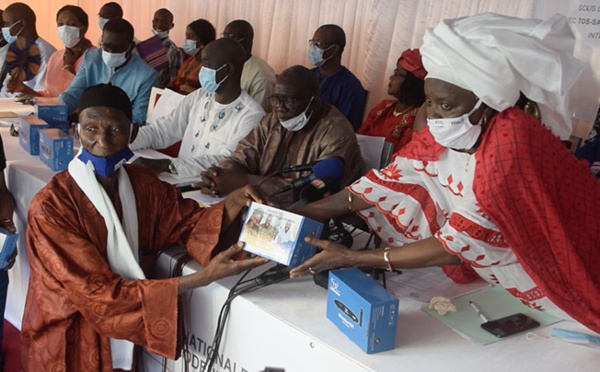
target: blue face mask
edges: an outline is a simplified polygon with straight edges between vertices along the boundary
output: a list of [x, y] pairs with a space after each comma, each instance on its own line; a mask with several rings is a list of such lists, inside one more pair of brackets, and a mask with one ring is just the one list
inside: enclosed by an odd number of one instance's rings
[[199, 73], [199, 80], [202, 88], [209, 92], [215, 92], [219, 87], [228, 77], [228, 75], [219, 82], [216, 82], [216, 76], [217, 72], [224, 68], [227, 65], [225, 64], [219, 68], [215, 70], [202, 66]]
[[12, 44], [17, 40], [18, 36], [22, 31], [24, 29], [19, 30], [19, 31], [16, 35], [12, 35], [10, 31], [13, 27], [21, 22], [21, 20], [19, 20], [9, 27], [2, 27], [2, 35], [4, 39], [8, 44]]
[[185, 53], [191, 56], [195, 56], [198, 53], [199, 49], [196, 45], [197, 41], [190, 39], [185, 39], [183, 45], [183, 49]]
[[308, 54], [308, 58], [311, 64], [312, 64], [317, 67], [321, 67], [326, 62], [334, 56], [332, 55], [324, 60], [323, 56], [324, 52], [330, 49], [336, 45], [331, 45], [329, 48], [325, 49], [321, 49], [316, 46], [317, 45], [312, 45], [309, 47]]
[[107, 178], [115, 172], [134, 155], [132, 151], [127, 146], [126, 148], [115, 154], [109, 157], [104, 158], [95, 156], [91, 154], [84, 149], [82, 151], [78, 158], [85, 164], [91, 161], [94, 168], [95, 173], [103, 178]]

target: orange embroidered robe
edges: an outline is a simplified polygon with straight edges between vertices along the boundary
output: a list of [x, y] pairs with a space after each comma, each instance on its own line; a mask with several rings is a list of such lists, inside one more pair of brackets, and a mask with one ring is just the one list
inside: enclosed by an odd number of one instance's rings
[[[67, 171], [55, 176], [36, 196], [31, 203], [28, 215], [27, 248], [31, 271], [21, 335], [22, 365], [26, 371], [54, 370], [61, 371], [112, 371], [109, 338], [126, 339], [155, 353], [174, 359], [179, 351], [177, 347], [178, 279], [126, 281], [110, 270], [107, 261], [106, 244], [107, 234], [104, 220]], [[141, 254], [141, 265], [148, 277], [159, 249], [177, 244], [186, 246], [192, 256], [203, 264], [207, 263], [219, 238], [223, 208], [223, 203], [208, 209], [200, 209], [194, 200], [183, 199], [174, 186], [163, 183], [149, 170], [135, 165], [125, 165], [136, 197], [139, 232], [139, 247]], [[115, 207], [120, 216], [121, 204], [117, 197]]]

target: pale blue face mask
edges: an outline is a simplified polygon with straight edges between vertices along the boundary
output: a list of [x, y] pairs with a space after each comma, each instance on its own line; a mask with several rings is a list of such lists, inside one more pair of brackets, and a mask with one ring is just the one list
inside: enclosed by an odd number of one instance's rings
[[324, 60], [323, 56], [324, 52], [330, 49], [335, 46], [335, 44], [326, 49], [321, 49], [317, 47], [317, 46], [313, 44], [314, 45], [310, 45], [308, 52], [308, 58], [310, 62], [310, 63], [317, 67], [321, 67], [323, 65], [330, 59], [334, 56], [332, 55]]
[[215, 70], [202, 66], [199, 73], [199, 80], [202, 88], [209, 92], [215, 92], [219, 87], [228, 77], [228, 75], [219, 82], [216, 82], [216, 76], [217, 72], [224, 68], [228, 64], [224, 64], [219, 68]]
[[158, 36], [162, 39], [164, 39], [168, 37], [168, 31], [158, 31], [153, 28], [152, 29], [152, 34], [156, 36]]
[[185, 53], [191, 56], [194, 56], [198, 53], [199, 49], [196, 44], [198, 44], [196, 40], [189, 39], [185, 39], [183, 45], [183, 49]]
[[100, 17], [99, 20], [99, 26], [101, 30], [103, 30], [105, 25], [109, 20], [109, 19], [104, 18]]
[[2, 30], [2, 35], [5, 41], [9, 44], [13, 44], [17, 39], [19, 35], [22, 31], [24, 29], [19, 30], [19, 31], [16, 35], [12, 35], [10, 31], [13, 27], [21, 22], [21, 20], [19, 20], [9, 27], [3, 27]]

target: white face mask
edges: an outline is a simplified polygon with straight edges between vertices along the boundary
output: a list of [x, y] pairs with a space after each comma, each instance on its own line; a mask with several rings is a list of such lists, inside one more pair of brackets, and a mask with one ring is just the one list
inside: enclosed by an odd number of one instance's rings
[[153, 28], [152, 29], [152, 34], [156, 36], [158, 36], [162, 39], [164, 39], [168, 37], [168, 31], [158, 31]]
[[114, 69], [126, 63], [127, 59], [127, 50], [126, 52], [118, 53], [110, 53], [103, 50], [102, 51], [102, 57], [103, 61], [109, 68]]
[[441, 145], [447, 148], [458, 149], [471, 149], [475, 144], [479, 138], [482, 129], [481, 124], [481, 120], [476, 126], [470, 123], [469, 116], [480, 107], [482, 101], [478, 100], [474, 107], [468, 113], [456, 118], [445, 118], [427, 119], [429, 130], [436, 141]]
[[297, 116], [284, 121], [280, 120], [281, 125], [286, 129], [290, 131], [298, 131], [302, 129], [309, 121], [312, 115], [312, 112], [307, 118], [306, 114], [315, 96], [313, 96], [310, 101], [305, 110]]
[[80, 35], [80, 28], [74, 26], [64, 25], [57, 28], [58, 35], [61, 41], [66, 48], [71, 48], [75, 46], [81, 40]]

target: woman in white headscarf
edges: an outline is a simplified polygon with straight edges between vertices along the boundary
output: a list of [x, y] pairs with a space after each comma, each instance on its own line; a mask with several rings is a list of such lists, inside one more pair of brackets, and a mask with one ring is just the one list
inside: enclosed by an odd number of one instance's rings
[[[586, 217], [600, 209], [600, 185], [583, 162], [577, 160], [560, 141], [571, 133], [567, 94], [582, 70], [582, 64], [572, 56], [574, 39], [565, 17], [558, 15], [546, 21], [513, 18], [494, 14], [482, 14], [476, 16], [444, 21], [425, 35], [421, 53], [428, 74], [425, 83], [428, 128], [418, 133], [386, 169], [370, 172], [347, 189], [329, 198], [300, 209], [301, 213], [319, 219], [358, 210], [388, 248], [356, 252], [326, 241], [310, 240], [324, 250], [290, 272], [293, 277], [346, 266], [396, 268], [450, 265], [460, 269], [446, 272], [455, 280], [464, 281], [468, 279], [463, 269], [467, 266], [488, 282], [501, 285], [527, 305], [565, 317], [571, 316], [594, 331], [600, 331], [600, 249], [600, 220]], [[522, 94], [537, 102], [544, 125], [514, 105]]]

